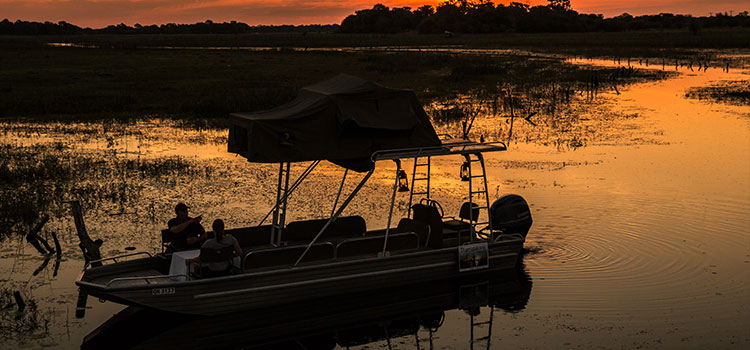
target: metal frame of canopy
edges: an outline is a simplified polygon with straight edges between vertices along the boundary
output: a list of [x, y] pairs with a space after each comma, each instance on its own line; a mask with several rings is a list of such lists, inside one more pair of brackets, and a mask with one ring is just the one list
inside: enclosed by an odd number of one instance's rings
[[[425, 199], [430, 199], [429, 183], [430, 175], [430, 158], [434, 156], [459, 155], [464, 156], [468, 165], [469, 197], [469, 205], [473, 207], [473, 195], [484, 194], [485, 200], [485, 207], [476, 207], [476, 209], [488, 209], [488, 221], [470, 225], [470, 241], [474, 242], [476, 234], [475, 226], [485, 224], [492, 227], [489, 211], [489, 198], [487, 194], [487, 185], [484, 159], [481, 153], [507, 150], [507, 146], [503, 142], [489, 143], [481, 143], [465, 140], [443, 140], [443, 145], [437, 146], [395, 149], [375, 151], [370, 158], [374, 162], [381, 160], [393, 160], [396, 164], [395, 181], [393, 187], [389, 212], [381, 256], [385, 256], [395, 200], [395, 196], [399, 186], [399, 175], [401, 171], [401, 159], [414, 158], [414, 171], [412, 175], [412, 185], [410, 189], [410, 208], [413, 202], [414, 195], [425, 195]], [[279, 245], [281, 241], [281, 233], [285, 225], [286, 212], [288, 199], [297, 188], [312, 172], [321, 161], [316, 159], [302, 172], [289, 187], [290, 173], [290, 162], [280, 163], [277, 189], [276, 202], [273, 207], [257, 225], [262, 225], [268, 217], [272, 215], [272, 227], [271, 244]], [[338, 218], [351, 201], [358, 193], [374, 172], [374, 166], [365, 175], [337, 209], [337, 207], [349, 169], [344, 172], [332, 210], [331, 216], [326, 223], [315, 236], [295, 263], [294, 267], [299, 264], [312, 246], [332, 223]], [[414, 185], [417, 180], [427, 181], [427, 190], [423, 192], [414, 192]], [[483, 178], [483, 188], [477, 191], [473, 191], [472, 178]], [[475, 175], [471, 173], [471, 166], [472, 162], [479, 162], [482, 170], [482, 175]], [[427, 165], [426, 177], [416, 178], [416, 167]], [[474, 221], [473, 210], [469, 210], [470, 222]], [[427, 163], [419, 164], [419, 158], [427, 158]], [[477, 159], [470, 159], [473, 155]]]
[[505, 143], [501, 142], [485, 143], [481, 143], [465, 140], [460, 140], [456, 141], [450, 140], [443, 140], [443, 144], [440, 146], [383, 150], [374, 152], [371, 158], [373, 161], [403, 159], [408, 158], [453, 155], [463, 155], [487, 152], [502, 151], [507, 149]]

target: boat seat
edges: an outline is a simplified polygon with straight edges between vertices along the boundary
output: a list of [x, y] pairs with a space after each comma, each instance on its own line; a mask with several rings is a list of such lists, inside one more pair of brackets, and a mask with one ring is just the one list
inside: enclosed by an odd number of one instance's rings
[[[224, 230], [226, 234], [231, 234], [238, 242], [241, 248], [248, 248], [272, 244], [271, 243], [271, 225], [265, 225], [261, 226], [254, 226], [242, 228], [228, 229]], [[206, 233], [210, 239], [214, 237], [213, 230]]]
[[402, 218], [399, 222], [397, 227], [395, 231], [398, 233], [402, 233], [413, 232], [417, 234], [419, 238], [419, 242], [420, 246], [426, 246], [430, 238], [430, 226], [427, 224], [422, 222], [407, 218]]
[[[477, 203], [464, 202], [459, 211], [459, 215], [458, 219], [454, 218], [444, 221], [444, 229], [449, 230], [449, 233], [457, 233], [467, 231], [471, 229], [471, 225], [477, 222], [479, 215], [479, 209]], [[454, 232], [450, 232], [451, 231], [456, 231]]]
[[171, 229], [164, 229], [161, 231], [162, 247], [162, 253], [167, 252], [173, 252], [177, 250], [184, 250], [187, 246], [187, 242], [185, 237], [179, 234], [171, 232]]
[[206, 267], [201, 268], [197, 268], [190, 274], [198, 278], [207, 277], [217, 277], [221, 275], [228, 275], [237, 271], [232, 263], [233, 258], [238, 255], [233, 246], [230, 246], [219, 249], [207, 248], [200, 248], [200, 252], [198, 257], [198, 261], [195, 265], [199, 267], [203, 264], [211, 263], [228, 262], [228, 267], [226, 271], [216, 272], [208, 270]]
[[[358, 256], [370, 256], [375, 257], [382, 252], [384, 243], [384, 236], [374, 236], [376, 237], [355, 238], [346, 240], [341, 242], [336, 245], [336, 258], [344, 258]], [[401, 233], [389, 234], [386, 250], [390, 252], [396, 251], [415, 250], [419, 248], [419, 237], [416, 233], [411, 232], [407, 233]]]
[[422, 204], [414, 204], [411, 209], [413, 214], [413, 220], [427, 224], [430, 229], [430, 238], [426, 246], [435, 249], [442, 248], [443, 228], [443, 224], [442, 217], [436, 207], [434, 206]]
[[229, 229], [225, 230], [225, 234], [231, 234], [238, 242], [241, 247], [251, 247], [271, 244], [271, 237], [272, 233], [271, 229], [271, 225], [264, 225], [262, 226], [256, 226], [241, 228]]
[[[323, 240], [327, 240], [334, 237], [357, 236], [362, 236], [366, 231], [366, 221], [360, 216], [349, 216], [345, 217], [340, 217], [329, 225], [319, 239]], [[310, 242], [320, 231], [329, 219], [316, 219], [314, 220], [297, 221], [287, 224], [282, 234], [282, 240], [292, 242], [298, 241], [305, 242]]]
[[[264, 249], [247, 252], [244, 257], [242, 263], [243, 270], [249, 270], [257, 268], [276, 267], [289, 267], [293, 265], [306, 249], [307, 245], [298, 245], [276, 248]], [[317, 243], [311, 246], [301, 263], [316, 261], [330, 260], [334, 258], [335, 249], [331, 243], [326, 242], [324, 243]]]

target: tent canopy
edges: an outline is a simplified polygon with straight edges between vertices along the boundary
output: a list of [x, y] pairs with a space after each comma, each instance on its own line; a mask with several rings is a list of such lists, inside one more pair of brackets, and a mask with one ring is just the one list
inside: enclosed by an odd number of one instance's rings
[[302, 88], [295, 99], [288, 103], [266, 111], [247, 113], [234, 113], [230, 115], [232, 123], [229, 133], [229, 152], [239, 154], [253, 162], [275, 163], [320, 160], [327, 160], [356, 171], [369, 171], [374, 165], [370, 159], [374, 151], [389, 149], [437, 146], [441, 143], [421, 105], [418, 101], [413, 91], [387, 88], [353, 76], [341, 74], [328, 80]]

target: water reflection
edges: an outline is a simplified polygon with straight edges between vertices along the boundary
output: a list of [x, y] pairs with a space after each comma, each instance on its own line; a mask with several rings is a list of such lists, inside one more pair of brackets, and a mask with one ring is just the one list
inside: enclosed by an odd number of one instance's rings
[[[611, 89], [597, 95], [597, 101], [564, 112], [572, 123], [560, 122], [552, 129], [540, 115], [531, 118], [541, 128], [516, 120], [512, 150], [486, 158], [492, 198], [511, 192], [521, 193], [530, 201], [536, 223], [527, 243], [541, 252], [525, 259], [534, 278], [534, 297], [525, 312], [513, 314], [513, 323], [496, 322], [492, 342], [514, 348], [552, 348], [568, 342], [573, 347], [625, 347], [708, 348], [750, 343], [745, 331], [750, 313], [750, 279], [746, 278], [750, 259], [747, 230], [750, 223], [750, 109], [746, 106], [731, 106], [684, 98], [690, 87], [710, 85], [713, 81], [747, 81], [747, 71], [678, 67], [678, 75], [665, 80], [632, 85], [618, 93]], [[58, 232], [64, 252], [58, 277], [51, 262], [46, 263], [28, 244], [5, 240], [0, 246], [3, 286], [11, 292], [21, 290], [41, 306], [34, 315], [28, 305], [24, 317], [49, 322], [49, 329], [27, 322], [28, 334], [17, 332], [7, 339], [76, 348], [85, 334], [122, 307], [90, 299], [85, 320], [74, 318], [77, 291], [73, 283], [82, 265], [68, 206], [59, 204], [72, 192], [83, 199], [87, 225], [94, 236], [105, 240], [104, 253], [109, 256], [124, 252], [124, 247], [135, 246], [140, 250], [158, 250], [157, 232], [164, 226], [176, 201], [188, 199], [205, 218], [224, 217], [233, 228], [257, 224], [275, 198], [264, 190], [274, 185], [275, 167], [248, 163], [225, 153], [225, 130], [201, 130], [168, 120], [152, 119], [133, 123], [113, 122], [69, 123], [2, 122], [0, 133], [5, 171], [24, 170], [14, 179], [39, 180], [32, 185], [2, 187], [4, 191], [24, 190], [6, 202], [17, 204], [39, 197], [28, 206], [35, 211], [47, 204], [52, 218], [44, 229]], [[308, 195], [293, 198], [297, 219], [327, 215], [341, 175], [341, 169], [322, 164], [314, 182], [299, 191]], [[436, 198], [455, 216], [464, 194], [458, 176], [460, 162], [447, 158], [432, 163]], [[352, 212], [363, 213], [369, 226], [381, 228], [389, 199], [380, 186], [392, 186], [391, 167], [375, 174], [361, 201], [352, 203]], [[437, 343], [456, 349], [468, 348], [469, 315], [453, 306], [438, 331]], [[123, 328], [122, 344], [139, 345], [169, 334], [173, 342], [188, 332], [153, 326], [159, 333], [128, 343], [134, 335], [151, 332], [139, 326], [136, 333]], [[478, 116], [473, 131], [487, 135], [502, 127], [507, 136], [506, 119]], [[619, 66], [615, 61], [578, 59], [571, 63]], [[430, 334], [422, 325], [417, 332], [421, 346], [425, 348]], [[300, 328], [328, 320], [302, 322], [286, 319], [288, 325]], [[335, 324], [314, 336], [331, 338], [330, 330], [350, 326]], [[416, 342], [412, 333], [397, 338], [410, 346]], [[556, 147], [576, 138], [584, 147]], [[360, 319], [360, 325], [373, 325], [377, 318]], [[303, 308], [280, 313], [304, 316]], [[403, 210], [408, 199], [397, 197], [397, 206]], [[480, 308], [482, 318], [489, 314], [487, 306]], [[377, 346], [386, 347], [388, 342], [381, 337]], [[187, 323], [200, 330], [200, 321]], [[305, 165], [291, 170], [298, 175]]]
[[366, 294], [349, 295], [274, 308], [213, 317], [197, 317], [171, 314], [134, 307], [128, 307], [108, 320], [84, 339], [82, 349], [117, 348], [235, 348], [258, 349], [327, 349], [375, 346], [391, 349], [396, 343], [399, 348], [431, 349], [441, 347], [438, 339], [448, 311], [460, 310], [466, 314], [469, 322], [458, 327], [460, 332], [468, 335], [464, 347], [490, 348], [492, 323], [505, 321], [504, 314], [517, 312], [525, 308], [530, 298], [532, 281], [522, 264], [516, 270], [501, 274], [484, 275], [390, 290], [374, 290]]

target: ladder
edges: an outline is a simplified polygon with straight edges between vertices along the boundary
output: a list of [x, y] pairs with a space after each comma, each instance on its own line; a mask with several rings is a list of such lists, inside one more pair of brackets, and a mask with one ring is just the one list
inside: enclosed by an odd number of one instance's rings
[[272, 233], [271, 238], [271, 244], [279, 245], [281, 240], [281, 234], [285, 226], [285, 222], [289, 185], [290, 169], [290, 165], [289, 161], [284, 163], [280, 163], [278, 182], [277, 187], [276, 206], [273, 213], [273, 220], [271, 226]]
[[[490, 348], [491, 337], [492, 329], [492, 324], [494, 317], [494, 306], [490, 306], [490, 312], [488, 321], [475, 322], [473, 313], [470, 317], [471, 326], [470, 333], [470, 349], [473, 350], [475, 341], [477, 342], [486, 341], [486, 349], [489, 350]], [[484, 325], [488, 325], [487, 336], [474, 339], [474, 328], [483, 326]]]
[[[489, 212], [490, 205], [489, 200], [485, 165], [483, 157], [481, 153], [465, 154], [466, 161], [468, 165], [469, 189], [469, 201], [471, 210], [469, 211], [470, 219], [470, 239], [473, 243], [479, 234], [483, 239], [487, 239], [491, 234], [491, 229], [492, 225], [491, 220], [491, 216]], [[480, 214], [483, 209], [487, 212], [487, 221], [479, 222], [479, 218], [473, 218], [475, 208]], [[481, 165], [481, 174], [476, 174], [472, 172], [472, 163], [478, 163]], [[484, 201], [483, 205], [478, 205], [477, 207], [473, 207], [474, 203], [474, 197], [480, 197], [484, 195]], [[481, 232], [483, 229], [477, 230], [477, 226], [481, 226], [483, 225], [489, 225], [484, 227], [490, 227], [490, 234]], [[474, 181], [481, 181], [481, 184], [474, 185]], [[472, 155], [476, 158], [472, 159]]]
[[[430, 156], [423, 157], [417, 156], [414, 158], [411, 187], [409, 199], [409, 205], [407, 209], [407, 218], [411, 218], [411, 208], [415, 196], [423, 196], [428, 199], [430, 199], [430, 180], [431, 160]], [[415, 191], [417, 182], [424, 182], [423, 191]], [[420, 164], [420, 158], [425, 159]]]

